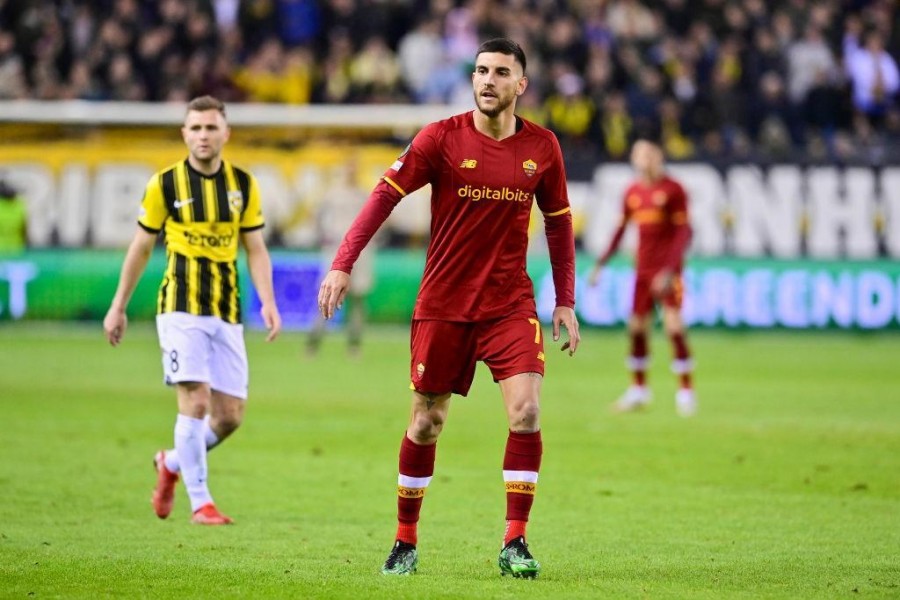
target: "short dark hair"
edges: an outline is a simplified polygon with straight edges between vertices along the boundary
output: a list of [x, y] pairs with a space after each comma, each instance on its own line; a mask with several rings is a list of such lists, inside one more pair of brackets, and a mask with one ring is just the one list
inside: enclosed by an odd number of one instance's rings
[[515, 60], [521, 64], [524, 75], [526, 68], [526, 57], [524, 51], [518, 43], [508, 38], [504, 38], [500, 37], [491, 39], [484, 42], [480, 45], [476, 53], [476, 61], [479, 54], [487, 52], [491, 53], [495, 52], [514, 56]]
[[642, 141], [651, 143], [662, 148], [663, 145], [661, 124], [656, 119], [651, 120], [639, 120], [635, 125], [632, 134], [632, 142]]
[[187, 104], [187, 112], [194, 111], [203, 112], [201, 111], [216, 110], [226, 117], [225, 107], [224, 103], [219, 99], [209, 95], [205, 95], [203, 96], [195, 97]]

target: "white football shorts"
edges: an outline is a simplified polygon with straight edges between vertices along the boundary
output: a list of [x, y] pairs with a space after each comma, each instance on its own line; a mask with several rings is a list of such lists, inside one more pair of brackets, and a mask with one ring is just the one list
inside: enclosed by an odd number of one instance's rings
[[169, 386], [181, 382], [199, 382], [208, 383], [212, 389], [245, 400], [248, 393], [248, 363], [243, 334], [243, 325], [228, 323], [217, 317], [196, 315], [180, 312], [157, 314], [156, 320], [165, 382]]

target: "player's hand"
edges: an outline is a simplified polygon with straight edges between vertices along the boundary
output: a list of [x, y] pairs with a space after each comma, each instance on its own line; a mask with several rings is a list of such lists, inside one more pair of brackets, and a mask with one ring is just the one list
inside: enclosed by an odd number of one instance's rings
[[657, 297], [663, 296], [671, 292], [674, 284], [674, 274], [669, 270], [663, 270], [656, 275], [651, 282], [651, 293]]
[[110, 307], [103, 321], [103, 326], [105, 335], [110, 344], [115, 347], [121, 342], [127, 327], [127, 317], [124, 310]]
[[277, 337], [281, 329], [282, 324], [280, 314], [276, 305], [274, 304], [266, 304], [261, 307], [260, 312], [262, 318], [268, 332], [266, 339], [266, 342], [271, 342]]
[[588, 276], [587, 282], [589, 287], [593, 287], [597, 285], [600, 279], [603, 268], [601, 264], [595, 264], [590, 272]]
[[561, 347], [562, 351], [568, 350], [569, 356], [574, 356], [580, 341], [579, 325], [574, 311], [571, 307], [559, 306], [554, 309], [552, 318], [553, 336], [553, 341], [558, 341], [560, 337], [560, 326], [561, 324], [566, 328], [569, 338]]
[[339, 270], [330, 270], [321, 284], [318, 296], [318, 305], [320, 313], [326, 320], [330, 319], [334, 316], [336, 309], [341, 308], [349, 287], [350, 274]]

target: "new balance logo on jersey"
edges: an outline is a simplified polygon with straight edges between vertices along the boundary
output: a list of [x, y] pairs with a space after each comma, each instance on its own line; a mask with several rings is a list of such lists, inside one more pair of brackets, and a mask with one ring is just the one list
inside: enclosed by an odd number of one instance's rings
[[475, 169], [477, 166], [477, 160], [473, 159], [463, 159], [460, 164], [458, 168], [465, 169]]
[[177, 200], [174, 201], [174, 206], [176, 209], [180, 209], [182, 207], [190, 204], [194, 202], [194, 198], [188, 198], [186, 199], [181, 201]]

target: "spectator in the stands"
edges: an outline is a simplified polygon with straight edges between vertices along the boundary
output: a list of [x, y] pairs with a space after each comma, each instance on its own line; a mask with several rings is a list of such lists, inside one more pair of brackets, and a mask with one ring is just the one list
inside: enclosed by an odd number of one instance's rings
[[896, 60], [886, 51], [883, 36], [877, 29], [871, 29], [863, 33], [861, 41], [853, 32], [848, 32], [844, 41], [844, 57], [847, 74], [852, 84], [852, 99], [854, 109], [869, 120], [874, 127], [880, 126], [889, 109], [895, 104], [897, 92], [900, 87], [900, 76]]
[[835, 68], [836, 64], [834, 55], [826, 43], [822, 33], [817, 26], [810, 24], [805, 27], [803, 38], [790, 44], [787, 51], [788, 75], [788, 94], [791, 101], [796, 104], [802, 103], [805, 99], [816, 78], [817, 73], [821, 72], [829, 75]]
[[[480, 41], [498, 34], [516, 39], [529, 52], [529, 99], [519, 106], [539, 114], [550, 97], [557, 93], [558, 64], [569, 65], [584, 84], [583, 93], [597, 108], [591, 147], [579, 147], [580, 155], [616, 155], [627, 123], [665, 118], [681, 125], [680, 134], [703, 156], [722, 151], [726, 157], [760, 136], [759, 109], [771, 112], [772, 72], [781, 78], [794, 119], [788, 129], [795, 153], [813, 145], [817, 155], [836, 157], [877, 142], [900, 158], [900, 145], [889, 144], [899, 132], [897, 59], [900, 55], [900, 8], [888, 0], [787, 0], [778, 3], [767, 0], [591, 0], [579, 3], [500, 0], [0, 0], [0, 99], [183, 100], [210, 92], [233, 103], [241, 100], [294, 103], [368, 103], [373, 102], [470, 103], [471, 56]], [[631, 114], [616, 108], [625, 93]]]

